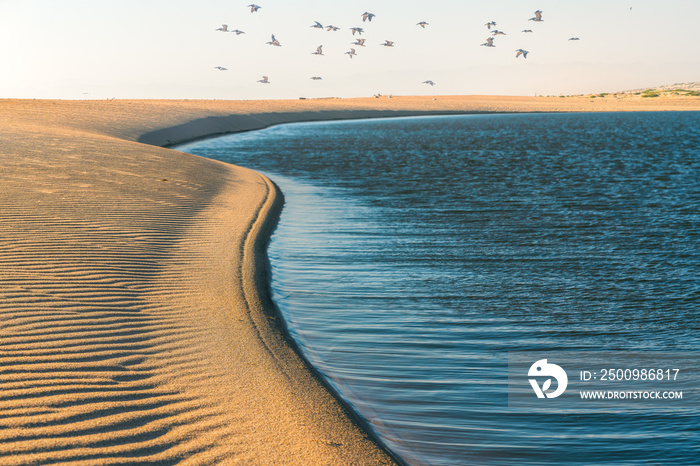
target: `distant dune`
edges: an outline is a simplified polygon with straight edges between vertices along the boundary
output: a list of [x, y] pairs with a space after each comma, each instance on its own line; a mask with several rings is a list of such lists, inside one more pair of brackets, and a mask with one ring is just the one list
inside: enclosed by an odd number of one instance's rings
[[652, 87], [622, 91], [620, 93], [630, 94], [634, 94], [641, 93], [647, 91], [665, 92], [674, 91], [691, 91], [700, 92], [700, 82], [689, 82], [685, 83], [678, 83], [656, 87]]

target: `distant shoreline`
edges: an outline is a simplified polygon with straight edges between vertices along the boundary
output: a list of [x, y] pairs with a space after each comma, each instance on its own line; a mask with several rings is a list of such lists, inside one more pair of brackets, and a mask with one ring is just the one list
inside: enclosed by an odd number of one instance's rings
[[[563, 112], [667, 111], [700, 111], [700, 97], [690, 96], [663, 97], [651, 99], [634, 95], [607, 94], [590, 96], [542, 97], [492, 96], [436, 96], [419, 97], [403, 96], [345, 99], [335, 98], [262, 101], [231, 101], [245, 106], [250, 112], [237, 112], [221, 116], [211, 116], [147, 133], [139, 137], [139, 142], [166, 147], [231, 133], [259, 130], [277, 124], [301, 122], [348, 120], [352, 119], [471, 114]], [[256, 103], [260, 104], [260, 111], [256, 111]], [[196, 101], [201, 102], [220, 102], [216, 101]]]

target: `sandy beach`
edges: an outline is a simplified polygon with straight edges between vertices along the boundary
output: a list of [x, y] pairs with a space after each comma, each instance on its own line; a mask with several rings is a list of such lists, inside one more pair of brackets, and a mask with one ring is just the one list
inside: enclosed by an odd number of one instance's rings
[[530, 97], [456, 96], [258, 101], [132, 100], [88, 101], [0, 100], [0, 186], [2, 190], [0, 216], [0, 464], [40, 464], [61, 462], [75, 464], [191, 463], [294, 464], [392, 464], [396, 461], [363, 429], [361, 421], [331, 394], [294, 350], [268, 297], [265, 246], [284, 200], [272, 182], [256, 172], [164, 148], [177, 143], [230, 132], [253, 130], [286, 122], [431, 114], [505, 112], [700, 111], [700, 97], [670, 96], [656, 98], [622, 95], [599, 97]]

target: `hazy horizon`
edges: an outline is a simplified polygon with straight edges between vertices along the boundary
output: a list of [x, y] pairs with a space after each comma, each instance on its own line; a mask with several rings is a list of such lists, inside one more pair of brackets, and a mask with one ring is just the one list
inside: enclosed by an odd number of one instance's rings
[[[700, 80], [700, 59], [694, 49], [700, 40], [695, 18], [700, 17], [700, 1], [670, 0], [662, 8], [648, 0], [607, 2], [594, 0], [582, 5], [561, 5], [553, 0], [526, 2], [510, 0], [494, 5], [446, 0], [439, 5], [391, 0], [376, 2], [341, 2], [301, 1], [286, 5], [280, 0], [261, 1], [258, 13], [251, 13], [246, 1], [234, 2], [217, 0], [202, 2], [151, 0], [147, 2], [106, 0], [97, 3], [86, 0], [0, 0], [0, 33], [3, 37], [5, 65], [0, 81], [0, 98], [120, 98], [267, 99], [370, 96], [377, 93], [403, 95], [550, 95], [613, 92]], [[493, 20], [506, 35], [496, 36], [493, 48], [480, 46], [490, 34], [484, 23]], [[354, 37], [348, 28], [357, 26], [365, 28], [366, 47], [353, 46]], [[310, 27], [315, 21], [342, 28], [335, 33]], [[214, 31], [223, 24], [246, 31], [241, 35]], [[543, 10], [543, 22], [527, 21], [537, 9]], [[377, 14], [372, 22], [363, 22], [361, 15], [365, 10]], [[529, 50], [528, 59], [515, 58], [515, 49]], [[273, 33], [283, 47], [266, 45]], [[358, 55], [351, 59], [344, 52], [355, 47]], [[270, 77], [271, 85], [257, 82], [264, 74]], [[395, 47], [381, 47], [385, 39], [395, 41]], [[311, 54], [322, 44], [324, 57]], [[426, 20], [429, 24], [424, 30], [415, 23]], [[422, 83], [428, 79], [437, 83], [432, 87]], [[309, 79], [321, 75], [320, 82]]]

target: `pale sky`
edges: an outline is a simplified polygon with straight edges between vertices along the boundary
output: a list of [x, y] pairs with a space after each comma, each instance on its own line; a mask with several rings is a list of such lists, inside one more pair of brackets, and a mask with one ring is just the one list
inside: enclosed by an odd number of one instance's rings
[[[616, 91], [700, 80], [700, 0], [484, 0], [476, 1], [454, 0], [428, 1], [396, 0], [351, 1], [319, 0], [256, 0], [263, 8], [251, 14], [247, 0], [0, 0], [0, 98], [163, 98], [260, 99], [370, 96], [377, 93], [401, 95], [460, 94], [556, 95]], [[484, 23], [493, 20], [506, 35], [494, 38], [494, 49], [480, 46], [490, 34]], [[349, 28], [356, 26], [365, 28], [366, 47], [353, 46], [354, 38]], [[241, 36], [214, 31], [224, 23], [247, 33]], [[310, 28], [314, 21], [341, 27], [336, 33]], [[362, 23], [361, 14], [367, 10], [377, 15], [372, 22]], [[543, 23], [528, 21], [537, 9], [543, 10]], [[515, 49], [528, 49], [528, 59], [515, 58]], [[266, 45], [273, 33], [283, 47]], [[352, 60], [345, 54], [352, 46], [358, 51]], [[385, 39], [396, 42], [393, 48], [380, 46]], [[322, 44], [325, 56], [311, 55]], [[268, 74], [271, 85], [256, 82]], [[426, 20], [430, 25], [422, 30], [416, 23]], [[421, 82], [427, 79], [437, 83], [433, 88]], [[322, 76], [322, 81], [311, 81], [312, 76]], [[215, 70], [216, 66], [227, 67], [228, 71]], [[532, 35], [520, 32], [532, 28]]]

